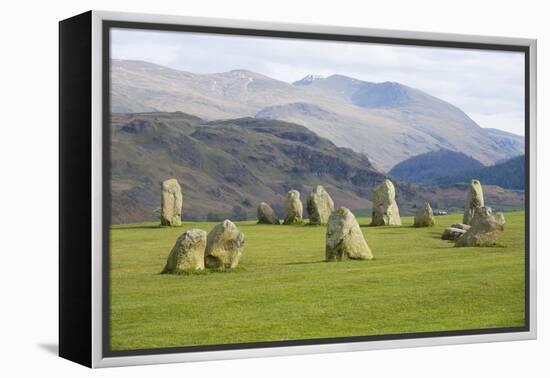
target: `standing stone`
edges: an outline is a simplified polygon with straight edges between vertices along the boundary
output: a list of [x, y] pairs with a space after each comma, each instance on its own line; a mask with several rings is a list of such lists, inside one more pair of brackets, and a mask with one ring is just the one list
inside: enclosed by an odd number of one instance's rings
[[323, 186], [317, 185], [316, 187], [310, 194], [307, 201], [307, 206], [309, 221], [310, 224], [315, 225], [326, 225], [331, 214], [334, 210], [334, 203], [331, 197], [326, 191]]
[[396, 194], [394, 185], [389, 179], [385, 179], [383, 183], [378, 186], [373, 193], [373, 200], [372, 225], [376, 226], [391, 225], [401, 225], [401, 221], [397, 204], [395, 200], [395, 196]]
[[269, 224], [278, 225], [281, 223], [280, 222], [272, 208], [271, 209], [270, 205], [265, 202], [261, 202], [258, 206], [257, 210], [258, 224]]
[[469, 189], [466, 200], [466, 205], [463, 218], [463, 224], [471, 225], [474, 217], [477, 210], [484, 206], [484, 198], [481, 183], [477, 180], [471, 180], [470, 188]]
[[168, 226], [181, 226], [181, 216], [183, 199], [180, 185], [176, 179], [169, 179], [161, 183], [161, 188], [162, 192], [161, 197], [161, 216], [160, 214], [161, 225]]
[[207, 234], [205, 231], [198, 229], [191, 229], [182, 234], [177, 240], [168, 257], [163, 273], [177, 274], [183, 271], [196, 270], [204, 270], [204, 262]]
[[435, 225], [435, 222], [433, 214], [433, 210], [428, 202], [424, 202], [423, 206], [419, 208], [415, 216], [414, 221], [414, 227], [431, 227]]
[[231, 220], [226, 220], [215, 226], [210, 232], [207, 237], [207, 242], [205, 254], [205, 267], [213, 269], [218, 269], [235, 268], [238, 264], [244, 248], [245, 236]]
[[494, 246], [497, 242], [499, 237], [504, 230], [505, 219], [503, 213], [499, 212], [500, 213], [493, 214], [490, 207], [481, 207], [475, 211], [472, 223], [471, 228], [467, 231], [456, 241], [455, 246], [459, 247], [470, 246]]
[[330, 215], [327, 226], [326, 239], [326, 261], [339, 261], [345, 258], [354, 259], [369, 260], [373, 258], [373, 255], [352, 212], [345, 207], [341, 207]]
[[285, 215], [284, 224], [287, 225], [294, 224], [298, 224], [302, 223], [303, 211], [303, 205], [300, 199], [300, 193], [296, 190], [290, 190], [287, 194], [285, 206]]

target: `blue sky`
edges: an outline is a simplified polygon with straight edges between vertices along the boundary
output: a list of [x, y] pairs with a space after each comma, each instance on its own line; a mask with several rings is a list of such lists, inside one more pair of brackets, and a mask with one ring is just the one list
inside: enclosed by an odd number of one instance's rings
[[524, 119], [524, 70], [523, 53], [356, 43], [253, 37], [231, 36], [178, 32], [171, 32], [113, 29], [111, 50], [112, 58], [142, 60], [194, 73], [208, 73], [223, 72], [235, 69], [247, 69], [287, 82], [293, 82], [309, 74], [325, 76], [340, 74], [372, 82], [394, 81], [420, 89], [454, 104], [464, 111], [482, 127], [491, 127], [523, 135]]

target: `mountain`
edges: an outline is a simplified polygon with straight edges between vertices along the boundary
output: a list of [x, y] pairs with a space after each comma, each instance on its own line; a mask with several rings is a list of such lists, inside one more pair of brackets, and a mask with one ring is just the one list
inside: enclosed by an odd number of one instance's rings
[[[184, 198], [183, 219], [254, 218], [257, 203], [267, 200], [282, 217], [284, 198], [289, 189], [299, 189], [304, 204], [311, 189], [318, 184], [325, 186], [337, 205], [357, 209], [371, 209], [371, 190], [384, 179], [385, 175], [377, 171], [365, 156], [350, 149], [338, 147], [330, 141], [315, 134], [303, 126], [283, 121], [255, 118], [245, 118], [209, 121], [181, 112], [149, 112], [151, 113], [113, 114], [111, 118], [111, 168], [112, 224], [158, 219], [160, 181], [174, 177], [181, 183]], [[409, 209], [407, 204], [420, 199], [412, 186], [396, 182], [399, 203], [405, 214]]]
[[296, 85], [308, 85], [312, 83], [317, 80], [323, 79], [323, 77], [319, 75], [311, 75], [311, 74], [306, 76], [300, 80], [296, 81], [291, 84]]
[[443, 149], [418, 155], [397, 164], [389, 171], [389, 175], [407, 182], [424, 184], [429, 183], [434, 183], [439, 179], [450, 176], [456, 176], [462, 173], [473, 171], [484, 167], [479, 161], [462, 153]]
[[111, 84], [112, 112], [119, 113], [182, 111], [209, 120], [249, 117], [276, 119], [303, 125], [321, 137], [329, 139], [339, 147], [346, 147], [367, 155], [370, 161], [381, 170], [386, 171], [396, 164], [411, 157], [441, 148], [461, 152], [487, 165], [524, 153], [523, 141], [503, 136], [482, 128], [457, 107], [421, 91], [398, 83], [372, 83], [340, 75], [332, 75], [325, 78], [310, 75], [292, 85], [248, 70], [235, 70], [223, 73], [205, 74], [190, 73], [139, 61], [113, 60], [111, 66]]
[[504, 162], [490, 166], [462, 172], [462, 173], [440, 178], [434, 181], [438, 184], [445, 185], [469, 182], [473, 178], [478, 179], [484, 184], [496, 185], [502, 188], [521, 190], [525, 190], [525, 156], [521, 155]]

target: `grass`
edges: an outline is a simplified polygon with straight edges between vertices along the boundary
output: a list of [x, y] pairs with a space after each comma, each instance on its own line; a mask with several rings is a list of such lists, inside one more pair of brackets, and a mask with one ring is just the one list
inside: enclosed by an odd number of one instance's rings
[[176, 238], [185, 230], [197, 227], [209, 231], [216, 223], [185, 223], [181, 228], [163, 228], [152, 223], [113, 226], [111, 233], [111, 350], [119, 350], [300, 339], [524, 326], [524, 212], [509, 212], [501, 246], [493, 248], [455, 248], [452, 243], [439, 239], [443, 228], [462, 219], [460, 214], [436, 217], [437, 226], [432, 228], [412, 228], [412, 217], [403, 217], [404, 227], [367, 227], [371, 220], [367, 218], [357, 219], [376, 258], [371, 261], [324, 262], [325, 227], [257, 225], [253, 222], [236, 222], [247, 239], [239, 270], [229, 273], [208, 272], [203, 274], [177, 275], [159, 275]]

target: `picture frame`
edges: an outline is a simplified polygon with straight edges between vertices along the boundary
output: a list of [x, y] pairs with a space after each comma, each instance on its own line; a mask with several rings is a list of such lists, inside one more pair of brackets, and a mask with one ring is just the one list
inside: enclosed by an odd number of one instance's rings
[[[60, 206], [59, 257], [59, 353], [62, 357], [89, 367], [106, 367], [319, 353], [534, 339], [536, 335], [536, 252], [537, 196], [536, 127], [537, 63], [536, 40], [519, 38], [480, 36], [330, 26], [291, 24], [115, 12], [90, 11], [59, 22], [59, 53]], [[441, 48], [470, 49], [481, 51], [513, 51], [523, 54], [525, 143], [524, 238], [524, 325], [520, 326], [411, 332], [405, 333], [288, 339], [216, 344], [174, 346], [121, 350], [110, 350], [110, 292], [109, 282], [111, 242], [109, 232], [111, 225], [111, 141], [111, 32], [114, 28], [251, 37]]]

